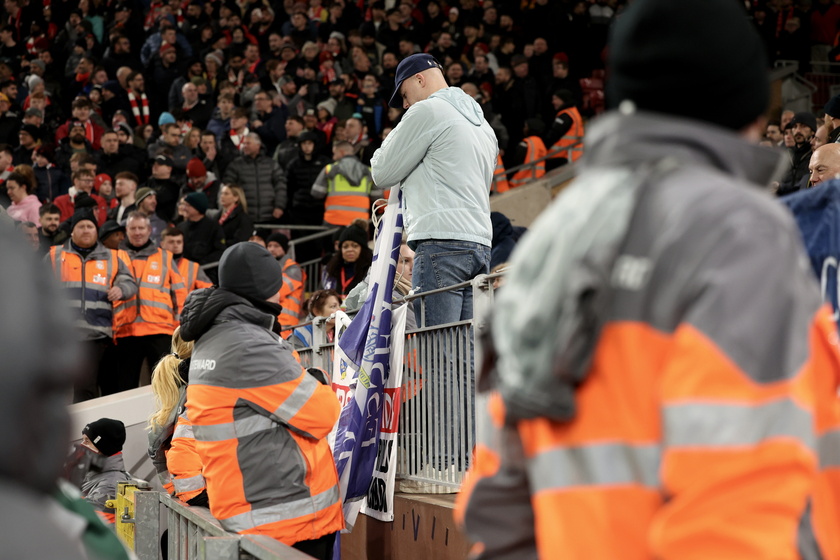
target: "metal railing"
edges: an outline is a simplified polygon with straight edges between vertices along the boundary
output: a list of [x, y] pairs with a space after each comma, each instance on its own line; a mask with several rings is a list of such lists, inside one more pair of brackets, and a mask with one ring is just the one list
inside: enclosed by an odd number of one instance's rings
[[225, 531], [207, 508], [187, 505], [165, 493], [150, 491], [142, 491], [135, 494], [136, 509], [133, 521], [136, 529], [135, 550], [138, 560], [156, 560], [160, 557], [161, 509], [165, 512], [167, 535], [167, 557], [171, 560], [303, 560], [311, 557], [268, 536], [254, 535], [241, 535]]
[[[406, 297], [406, 301], [420, 306], [420, 325], [417, 329], [406, 332], [406, 343], [403, 367], [403, 402], [401, 407], [396, 477], [420, 483], [416, 492], [448, 492], [457, 490], [469, 465], [475, 438], [475, 358], [480, 354], [476, 337], [486, 328], [483, 322], [492, 304], [496, 281], [504, 277], [502, 272], [489, 275], [482, 275], [469, 282]], [[444, 325], [424, 326], [425, 299], [437, 293], [466, 288], [472, 288], [474, 319]], [[304, 367], [318, 367], [332, 374], [335, 343], [327, 342], [325, 328], [326, 318], [317, 318], [310, 323], [313, 327], [313, 346], [298, 351]]]
[[[521, 170], [534, 170], [537, 165], [555, 157], [559, 153], [566, 152], [567, 163], [558, 168], [566, 167], [573, 163], [573, 155], [577, 152], [583, 152], [583, 146], [584, 138], [576, 136], [563, 136], [564, 139], [574, 140], [572, 144], [560, 150], [555, 150], [549, 147], [546, 155], [531, 162], [524, 163], [514, 167], [505, 170], [505, 179], [510, 181], [509, 177]], [[500, 179], [494, 175], [491, 187], [491, 194], [495, 194], [499, 192], [497, 186]], [[539, 178], [534, 178], [530, 179], [535, 181]]]

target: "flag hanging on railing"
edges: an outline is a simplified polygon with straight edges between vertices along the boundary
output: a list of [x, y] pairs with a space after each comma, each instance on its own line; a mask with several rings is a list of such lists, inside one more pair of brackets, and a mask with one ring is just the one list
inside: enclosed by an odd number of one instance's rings
[[820, 184], [816, 187], [795, 192], [780, 199], [792, 212], [799, 228], [814, 272], [821, 284], [823, 299], [832, 305], [835, 320], [840, 328], [840, 231], [840, 180], [830, 180]]
[[403, 228], [401, 206], [402, 198], [400, 189], [392, 189], [383, 217], [378, 225], [367, 299], [351, 323], [341, 336], [336, 347], [340, 369], [332, 375], [354, 380], [345, 396], [336, 434], [334, 453], [338, 471], [345, 517], [348, 528], [352, 527], [370, 485], [377, 457], [383, 406], [384, 385], [389, 376], [392, 293]]

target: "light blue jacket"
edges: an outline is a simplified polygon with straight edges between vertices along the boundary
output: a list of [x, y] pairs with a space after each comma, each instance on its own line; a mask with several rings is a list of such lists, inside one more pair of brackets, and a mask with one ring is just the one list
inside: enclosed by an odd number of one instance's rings
[[404, 223], [410, 244], [427, 239], [440, 239], [468, 241], [491, 247], [492, 229], [490, 218], [489, 194], [498, 152], [497, 140], [479, 105], [459, 88], [450, 87], [435, 92], [427, 99], [413, 104], [404, 115], [400, 123], [387, 137], [371, 159], [372, 175], [377, 187], [384, 189], [400, 184], [405, 202]]

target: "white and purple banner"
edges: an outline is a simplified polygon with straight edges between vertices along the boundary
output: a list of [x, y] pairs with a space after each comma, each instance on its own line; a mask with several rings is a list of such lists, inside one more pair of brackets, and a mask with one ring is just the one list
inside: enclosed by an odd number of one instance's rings
[[352, 529], [362, 504], [362, 500], [367, 497], [377, 463], [381, 427], [386, 398], [385, 388], [390, 376], [391, 362], [392, 294], [403, 228], [400, 189], [394, 188], [391, 192], [383, 217], [378, 226], [367, 300], [337, 342], [335, 363], [338, 368], [333, 370], [333, 386], [342, 404], [342, 408], [335, 437], [334, 451], [339, 477], [343, 507], [348, 530]]

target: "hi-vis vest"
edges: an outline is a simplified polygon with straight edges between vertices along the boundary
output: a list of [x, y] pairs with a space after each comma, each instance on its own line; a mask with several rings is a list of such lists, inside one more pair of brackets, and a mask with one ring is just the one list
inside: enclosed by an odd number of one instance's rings
[[[513, 188], [521, 186], [530, 181], [540, 178], [545, 175], [545, 165], [544, 160], [537, 162], [533, 167], [523, 168], [516, 172], [510, 182], [510, 187]], [[527, 144], [527, 152], [523, 164], [529, 164], [544, 157], [547, 152], [542, 139], [536, 136], [529, 136], [522, 141]]]
[[[278, 322], [284, 327], [289, 327], [299, 324], [304, 295], [304, 287], [306, 275], [297, 262], [288, 257], [282, 260], [283, 283], [279, 291], [280, 303], [283, 309], [278, 318]], [[287, 340], [292, 334], [293, 330], [283, 330], [280, 335]]]
[[362, 219], [367, 220], [370, 216], [370, 195], [373, 185], [372, 179], [368, 176], [363, 177], [359, 185], [352, 185], [346, 177], [335, 170], [334, 164], [328, 164], [325, 169], [328, 183], [328, 190], [325, 205], [324, 221], [332, 225], [345, 226], [349, 225], [356, 219]]
[[494, 171], [495, 191], [499, 193], [502, 193], [510, 190], [511, 186], [507, 178], [507, 174], [502, 161], [501, 155], [497, 155], [497, 163]]
[[[118, 259], [122, 259], [128, 267], [130, 260], [125, 252], [106, 249], [108, 257], [84, 260], [79, 254], [65, 250], [63, 246], [53, 246], [50, 250], [50, 260], [57, 278], [68, 293], [68, 303], [79, 310], [81, 317], [76, 320], [77, 325], [101, 334], [103, 338], [111, 338], [115, 326], [126, 319], [108, 298], [108, 292], [112, 287], [119, 268]], [[94, 253], [105, 255], [104, 251], [95, 249]]]
[[142, 336], [157, 334], [171, 334], [178, 325], [180, 313], [187, 295], [180, 273], [174, 263], [171, 253], [158, 248], [154, 253], [145, 258], [136, 258], [131, 260], [130, 267], [139, 287], [138, 294], [131, 298], [117, 303], [116, 307], [117, 313], [124, 313], [126, 320], [115, 326], [115, 337]]
[[197, 496], [206, 489], [206, 482], [203, 476], [203, 471], [200, 457], [196, 450], [196, 444], [192, 425], [189, 420], [185, 407], [178, 418], [171, 442], [171, 446], [166, 455], [167, 468], [171, 477], [174, 494], [180, 499], [185, 502]]
[[557, 113], [556, 119], [565, 114], [572, 118], [573, 124], [564, 136], [559, 139], [551, 148], [549, 152], [551, 158], [566, 158], [570, 161], [576, 161], [584, 154], [580, 148], [571, 150], [571, 157], [569, 157], [569, 152], [566, 148], [575, 144], [584, 137], [584, 129], [583, 120], [577, 108], [575, 106], [563, 109]]
[[200, 273], [200, 264], [182, 257], [177, 264], [177, 267], [183, 279], [186, 289], [188, 293], [198, 289], [212, 287], [212, 283], [203, 279]]

